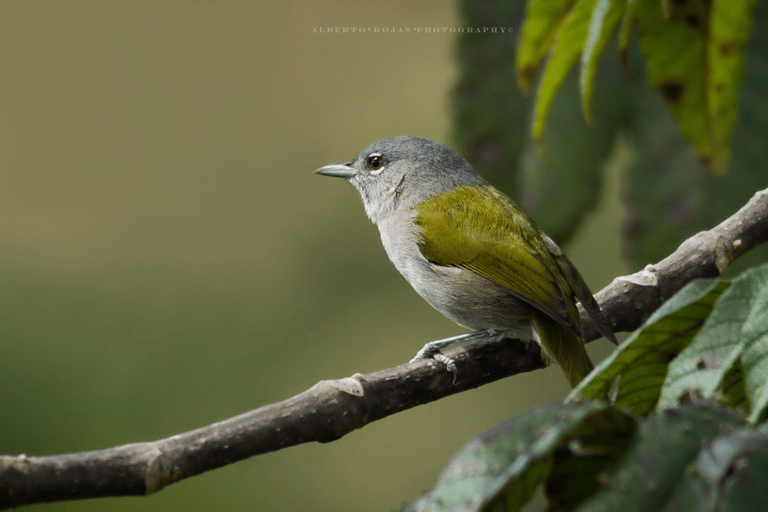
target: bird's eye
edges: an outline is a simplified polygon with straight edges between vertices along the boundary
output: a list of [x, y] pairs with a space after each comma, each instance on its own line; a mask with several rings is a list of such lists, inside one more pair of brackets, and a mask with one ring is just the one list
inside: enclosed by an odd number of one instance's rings
[[381, 155], [377, 153], [373, 153], [368, 156], [367, 162], [369, 168], [375, 171], [379, 170], [383, 167], [384, 163]]

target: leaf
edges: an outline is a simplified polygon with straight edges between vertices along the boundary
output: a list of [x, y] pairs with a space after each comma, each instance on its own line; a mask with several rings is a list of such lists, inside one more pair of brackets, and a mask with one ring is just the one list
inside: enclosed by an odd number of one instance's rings
[[619, 36], [619, 53], [622, 64], [626, 67], [628, 60], [628, 52], [629, 40], [635, 21], [637, 8], [640, 3], [640, 0], [627, 0], [627, 4], [625, 9]]
[[[529, 128], [528, 119], [531, 100], [524, 97], [516, 84], [514, 75], [511, 71], [515, 54], [514, 45], [508, 36], [497, 34], [487, 34], [465, 31], [459, 35], [457, 45], [457, 60], [459, 76], [452, 94], [453, 134], [457, 150], [487, 179], [512, 197], [518, 197], [517, 177], [520, 155], [525, 145]], [[525, 5], [519, 2], [508, 2], [461, 0], [462, 22], [468, 26], [504, 26], [513, 27], [513, 35], [522, 23]]]
[[[692, 341], [670, 365], [669, 372], [661, 392], [659, 407], [668, 407], [675, 404], [680, 394], [693, 389], [705, 398], [711, 398], [720, 389], [743, 388], [750, 408], [750, 419], [756, 422], [768, 406], [768, 393], [764, 392], [768, 384], [768, 264], [745, 271], [735, 279], [729, 289], [722, 294], [709, 317]], [[743, 394], [724, 393], [724, 397], [738, 400], [733, 406], [743, 403]]]
[[[642, 79], [633, 84], [635, 103], [627, 126], [636, 149], [634, 161], [626, 177], [625, 198], [627, 209], [622, 233], [627, 254], [633, 265], [643, 266], [649, 261], [658, 261], [666, 256], [683, 241], [699, 231], [712, 228], [743, 205], [756, 191], [766, 187], [765, 172], [758, 172], [768, 160], [768, 94], [768, 66], [764, 65], [768, 58], [768, 2], [759, 2], [755, 10], [751, 37], [744, 51], [744, 78], [740, 92], [738, 120], [733, 131], [731, 169], [724, 177], [709, 174], [679, 132], [677, 125], [664, 107], [657, 94]], [[734, 265], [731, 275], [768, 260], [768, 245], [764, 245], [741, 257]], [[633, 67], [640, 67], [639, 59], [632, 53]]]
[[707, 56], [708, 79], [706, 84], [708, 113], [710, 117], [710, 133], [713, 149], [711, 167], [720, 174], [728, 167], [730, 159], [730, 148], [731, 133], [737, 119], [739, 92], [743, 80], [744, 48], [749, 39], [752, 26], [751, 14], [758, 0], [714, 0], [712, 4], [706, 52]]
[[[575, 234], [580, 223], [597, 202], [601, 192], [602, 164], [612, 155], [616, 132], [627, 115], [627, 109], [631, 104], [625, 88], [616, 86], [610, 78], [618, 74], [618, 64], [610, 61], [600, 67], [594, 93], [595, 127], [589, 130], [582, 119], [577, 79], [573, 74], [569, 75], [555, 99], [548, 117], [548, 128], [537, 145], [529, 136], [532, 98], [523, 97], [509, 68], [514, 58], [515, 49], [510, 38], [491, 34], [478, 34], [465, 32], [459, 35], [458, 48], [459, 79], [452, 98], [454, 123], [453, 138], [460, 153], [487, 179], [514, 199], [559, 244], [564, 244]], [[525, 5], [521, 2], [462, 0], [462, 22], [468, 26], [493, 24], [514, 27], [522, 23]]]
[[[490, 510], [503, 506], [505, 510], [517, 510], [529, 500], [537, 488], [547, 477], [554, 462], [561, 460], [565, 453], [572, 451], [574, 458], [587, 451], [591, 457], [601, 450], [611, 453], [621, 452], [615, 445], [624, 446], [634, 430], [634, 420], [624, 413], [603, 403], [573, 404], [555, 404], [539, 408], [507, 421], [472, 440], [451, 459], [432, 490], [405, 509], [411, 511], [432, 511]], [[582, 475], [577, 481], [583, 483], [595, 475]]]
[[712, 444], [721, 452], [727, 450], [729, 457], [722, 465], [719, 474], [723, 476], [717, 483], [724, 488], [727, 495], [722, 501], [728, 501], [728, 510], [749, 512], [756, 510], [768, 510], [768, 497], [762, 484], [768, 480], [768, 444], [765, 439], [768, 435], [768, 429], [763, 424], [755, 435], [746, 435], [740, 432], [735, 432], [732, 440], [725, 440], [726, 446], [722, 447]]
[[591, 108], [592, 91], [599, 61], [609, 41], [625, 11], [625, 0], [598, 0], [592, 14], [587, 37], [581, 57], [581, 67], [580, 82], [583, 113], [588, 123], [593, 124]]
[[715, 173], [720, 174], [726, 171], [730, 156], [730, 134], [736, 118], [736, 109], [742, 78], [741, 53], [749, 37], [754, 1], [746, 0], [726, 4], [721, 1], [693, 0], [686, 2], [666, 2], [666, 14], [658, 1], [647, 1], [636, 11], [641, 25], [640, 48], [647, 61], [646, 69], [649, 82], [662, 96], [666, 106], [677, 120], [681, 132], [693, 145], [699, 155]]
[[519, 87], [524, 91], [530, 91], [532, 79], [551, 47], [560, 28], [574, 4], [574, 0], [531, 0], [528, 4], [517, 55], [517, 64], [516, 68]]
[[602, 492], [596, 493], [578, 507], [579, 512], [616, 511], [626, 512], [660, 510], [702, 510], [697, 503], [684, 502], [677, 508], [670, 508], [671, 499], [685, 480], [690, 467], [710, 444], [711, 440], [724, 432], [732, 431], [745, 426], [745, 422], [730, 410], [712, 403], [687, 405], [675, 410], [667, 411], [648, 417], [639, 424], [632, 443], [619, 464], [614, 470], [601, 476]]
[[743, 428], [717, 436], [709, 442], [705, 442], [696, 460], [690, 464], [682, 475], [668, 504], [666, 510], [737, 510], [751, 511], [768, 509], [768, 498], [762, 486], [756, 484], [768, 478], [768, 434], [764, 426], [758, 429]]
[[569, 399], [579, 396], [589, 399], [608, 399], [611, 388], [615, 386], [614, 404], [627, 407], [641, 415], [649, 414], [655, 408], [667, 371], [667, 366], [691, 340], [704, 323], [718, 297], [728, 288], [729, 283], [702, 279], [690, 283], [665, 303], [629, 338], [624, 342], [586, 378], [572, 392]]
[[745, 386], [743, 374], [743, 368], [738, 360], [724, 377], [722, 385], [722, 401], [730, 405], [735, 409], [748, 410], [748, 406]]
[[538, 88], [533, 117], [533, 135], [536, 140], [541, 139], [547, 114], [554, 97], [578, 58], [587, 37], [591, 16], [597, 0], [580, 0], [568, 15], [557, 34], [554, 46], [546, 63], [542, 78]]
[[613, 417], [613, 424], [605, 422], [605, 416], [594, 416], [584, 419], [579, 433], [572, 434], [575, 440], [568, 443], [567, 449], [561, 447], [555, 451], [551, 471], [545, 483], [545, 495], [549, 502], [549, 511], [559, 511], [572, 510], [591, 495], [601, 490], [603, 475], [613, 470], [625, 454], [633, 439], [636, 425], [630, 416], [617, 415]]

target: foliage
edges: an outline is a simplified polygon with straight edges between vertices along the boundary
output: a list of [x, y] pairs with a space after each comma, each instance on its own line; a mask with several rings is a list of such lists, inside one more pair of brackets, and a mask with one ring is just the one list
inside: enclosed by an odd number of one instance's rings
[[475, 510], [520, 510], [541, 486], [551, 511], [650, 510], [765, 510], [768, 506], [768, 496], [757, 483], [768, 476], [768, 423], [763, 423], [768, 405], [764, 392], [768, 379], [768, 264], [746, 271], [732, 281], [702, 280], [691, 283], [668, 301], [574, 390], [566, 403], [543, 406], [506, 422], [472, 440], [450, 460], [434, 488], [406, 510], [416, 511]]
[[[768, 158], [768, 146], [761, 141], [768, 135], [768, 91], [764, 88], [768, 75], [768, 4], [751, 1], [724, 5], [720, 2], [670, 2], [634, 0], [531, 1], [525, 12], [522, 3], [493, 0], [463, 0], [463, 18], [469, 26], [511, 26], [517, 28], [512, 39], [504, 35], [463, 33], [458, 48], [460, 75], [454, 94], [455, 139], [459, 149], [487, 178], [513, 196], [557, 242], [566, 243], [600, 196], [602, 164], [611, 156], [618, 133], [625, 133], [635, 152], [623, 179], [625, 210], [622, 234], [625, 253], [635, 266], [659, 260], [694, 233], [711, 227], [732, 213], [765, 184], [765, 174], [758, 171]], [[738, 271], [765, 259], [767, 249], [759, 249], [739, 264]], [[525, 95], [517, 84], [533, 91], [538, 71], [542, 70], [534, 98]], [[578, 76], [569, 72], [580, 62]]]
[[542, 64], [543, 56], [548, 56], [538, 93], [534, 117], [534, 136], [540, 138], [544, 128], [545, 119], [553, 98], [568, 73], [580, 56], [582, 62], [580, 83], [583, 108], [586, 119], [591, 119], [591, 98], [597, 64], [614, 32], [621, 22], [621, 51], [626, 53], [632, 24], [636, 21], [640, 24], [639, 44], [647, 63], [646, 70], [650, 83], [662, 96], [667, 106], [677, 120], [681, 131], [714, 172], [721, 173], [727, 168], [730, 152], [730, 135], [737, 116], [738, 93], [743, 76], [743, 50], [751, 32], [751, 14], [756, 0], [744, 0], [735, 2], [695, 0], [676, 2], [661, 2], [657, 0], [580, 0], [574, 4], [558, 2], [558, 8], [555, 12], [551, 0], [532, 0], [529, 4], [518, 52], [517, 67], [518, 79], [523, 89], [531, 88], [531, 77]]

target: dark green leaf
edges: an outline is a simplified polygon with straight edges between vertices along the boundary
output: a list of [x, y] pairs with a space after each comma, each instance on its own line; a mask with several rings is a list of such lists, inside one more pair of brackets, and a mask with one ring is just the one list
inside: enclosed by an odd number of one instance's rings
[[577, 396], [593, 399], [608, 399], [611, 388], [615, 388], [613, 399], [616, 404], [628, 407], [638, 414], [645, 415], [653, 410], [659, 398], [659, 394], [667, 372], [668, 365], [690, 341], [704, 323], [717, 299], [729, 285], [729, 283], [706, 280], [698, 280], [689, 284], [659, 308], [640, 328], [593, 371], [571, 394], [569, 398]]
[[545, 495], [549, 501], [549, 512], [563, 512], [573, 510], [591, 495], [601, 490], [603, 476], [614, 469], [625, 454], [632, 440], [636, 426], [629, 416], [614, 416], [614, 421], [619, 420], [619, 424], [605, 424], [605, 416], [593, 416], [586, 419], [580, 428], [580, 432], [571, 435], [578, 441], [569, 443], [568, 449], [562, 448], [555, 451], [551, 471], [545, 483]]
[[768, 437], [764, 427], [760, 429], [742, 428], [720, 435], [709, 441], [704, 443], [696, 460], [688, 466], [678, 482], [666, 509], [670, 511], [685, 510], [741, 510], [745, 511], [768, 510], [768, 497], [762, 484], [768, 476]]
[[605, 512], [620, 511], [625, 512], [663, 510], [699, 511], [697, 499], [679, 508], [666, 508], [680, 481], [711, 440], [725, 431], [731, 431], [746, 425], [743, 420], [726, 408], [709, 403], [697, 405], [690, 405], [651, 416], [640, 423], [631, 445], [618, 466], [608, 474], [601, 476], [602, 491], [593, 495], [577, 509], [581, 512]]
[[[512, 39], [507, 35], [463, 32], [458, 38], [457, 53], [459, 77], [452, 96], [454, 129], [453, 134], [457, 150], [488, 180], [514, 198], [518, 196], [517, 171], [521, 154], [528, 138], [528, 113], [531, 101], [522, 95], [516, 84], [513, 69], [515, 51]], [[502, 25], [516, 28], [523, 22], [524, 4], [517, 2], [498, 2], [494, 0], [463, 0], [461, 4], [463, 23], [469, 26], [491, 26]]]
[[[547, 478], [554, 461], [561, 462], [568, 452], [570, 458], [612, 456], [623, 451], [614, 447], [624, 444], [634, 430], [634, 421], [630, 416], [604, 404], [595, 403], [583, 404], [570, 403], [541, 407], [507, 421], [472, 440], [448, 462], [434, 489], [408, 507], [408, 511], [429, 511], [496, 510], [498, 506], [508, 510], [517, 510], [529, 500], [539, 485]], [[583, 480], [594, 479], [595, 475], [582, 475]]]

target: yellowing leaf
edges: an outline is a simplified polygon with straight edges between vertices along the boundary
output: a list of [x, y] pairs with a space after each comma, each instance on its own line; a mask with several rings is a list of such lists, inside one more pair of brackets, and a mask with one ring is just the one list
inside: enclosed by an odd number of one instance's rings
[[721, 174], [727, 169], [730, 152], [730, 133], [736, 119], [736, 109], [742, 77], [743, 60], [742, 53], [751, 29], [751, 12], [755, 4], [754, 0], [741, 0], [734, 2], [699, 0], [681, 3], [667, 2], [665, 11], [659, 1], [647, 0], [637, 12], [641, 25], [640, 48], [647, 61], [648, 80], [655, 89], [660, 92], [667, 107], [676, 119], [684, 136], [691, 142], [700, 158], [716, 173]]

